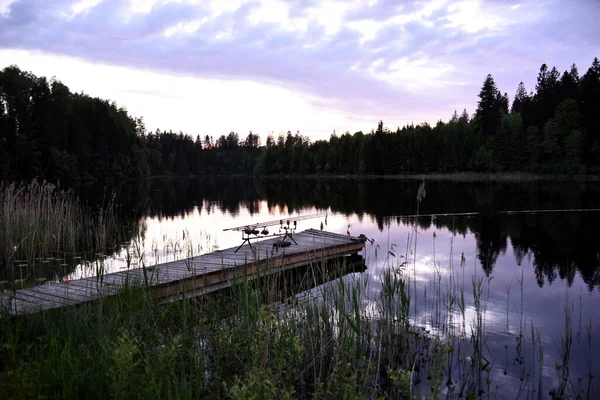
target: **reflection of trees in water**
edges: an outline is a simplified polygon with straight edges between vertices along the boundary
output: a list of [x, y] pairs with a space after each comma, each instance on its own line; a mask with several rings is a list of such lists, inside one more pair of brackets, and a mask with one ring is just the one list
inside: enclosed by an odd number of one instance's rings
[[[577, 270], [590, 288], [600, 284], [598, 257], [600, 246], [592, 231], [600, 222], [600, 213], [586, 212], [505, 215], [496, 213], [505, 210], [582, 209], [598, 207], [599, 182], [517, 182], [483, 183], [442, 181], [427, 183], [427, 196], [420, 206], [420, 214], [460, 213], [477, 212], [482, 214], [468, 217], [423, 217], [417, 219], [420, 229], [427, 229], [433, 226], [447, 229], [456, 234], [465, 235], [471, 231], [476, 239], [479, 262], [487, 274], [491, 273], [500, 254], [506, 251], [509, 238], [517, 264], [521, 266], [530, 255], [540, 285], [560, 278], [572, 282]], [[170, 218], [185, 215], [202, 206], [207, 213], [217, 209], [237, 216], [241, 207], [246, 207], [251, 214], [258, 213], [260, 201], [266, 201], [269, 207], [287, 207], [288, 213], [301, 212], [307, 208], [328, 209], [345, 215], [356, 214], [361, 219], [366, 216], [372, 217], [381, 231], [393, 223], [412, 223], [410, 219], [399, 217], [415, 214], [418, 181], [382, 179], [284, 179], [254, 180], [250, 178], [235, 177], [231, 178], [181, 179], [158, 179], [127, 184], [117, 190], [117, 198], [125, 210], [133, 210], [131, 213]]]
[[239, 213], [240, 207], [244, 206], [252, 213], [258, 212], [258, 198], [253, 186], [253, 179], [238, 179], [223, 180], [205, 179], [201, 180], [189, 179], [156, 180], [153, 184], [150, 196], [151, 200], [149, 211], [150, 216], [166, 217], [183, 216], [192, 211], [197, 207], [205, 207], [209, 213], [215, 207], [222, 211], [235, 215]]
[[136, 182], [129, 182], [116, 188], [117, 200], [123, 205], [123, 209], [132, 210], [144, 216], [167, 218], [182, 217], [194, 211], [197, 207], [205, 209], [209, 213], [216, 209], [236, 216], [242, 207], [246, 208], [251, 214], [258, 213], [260, 199], [252, 178], [239, 178], [214, 178], [196, 179], [186, 178], [164, 179], [153, 179]]
[[[511, 243], [516, 264], [520, 266], [531, 260], [534, 268], [538, 284], [542, 287], [545, 282], [551, 283], [557, 278], [565, 280], [571, 285], [578, 271], [591, 290], [600, 284], [600, 267], [599, 263], [600, 243], [595, 237], [594, 228], [600, 225], [600, 212], [558, 212], [556, 213], [514, 214], [513, 215], [484, 213], [476, 216], [455, 218], [448, 217], [435, 219], [435, 228], [445, 228], [456, 234], [464, 235], [467, 229], [472, 232], [476, 240], [477, 256], [483, 269], [488, 276], [491, 274], [499, 255], [506, 252], [509, 238]], [[425, 226], [421, 222], [420, 229], [427, 229], [433, 225]], [[420, 218], [420, 221], [429, 221], [429, 218]]]
[[521, 229], [508, 232], [514, 247], [522, 252], [531, 254], [538, 282], [541, 287], [545, 281], [552, 283], [556, 278], [565, 279], [570, 285], [573, 281], [577, 270], [590, 289], [600, 284], [598, 256], [600, 249], [600, 244], [595, 236], [594, 230], [600, 223], [600, 213], [591, 212], [587, 213], [573, 212], [542, 215], [531, 215], [521, 216]]

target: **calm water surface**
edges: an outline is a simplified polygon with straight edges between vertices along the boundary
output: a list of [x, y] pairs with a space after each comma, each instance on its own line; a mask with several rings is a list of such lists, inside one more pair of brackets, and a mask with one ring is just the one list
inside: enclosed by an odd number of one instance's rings
[[[521, 385], [538, 385], [526, 378], [541, 370], [545, 390], [559, 382], [564, 355], [562, 341], [572, 334], [572, 350], [569, 355], [571, 373], [582, 378], [581, 385], [586, 385], [590, 374], [600, 378], [600, 363], [595, 359], [600, 353], [600, 241], [595, 231], [600, 224], [600, 182], [554, 182], [488, 183], [426, 182], [426, 198], [418, 205], [416, 197], [420, 181], [374, 180], [306, 180], [260, 181], [237, 178], [220, 180], [153, 180], [139, 184], [129, 184], [117, 189], [117, 199], [123, 206], [124, 213], [139, 221], [131, 237], [140, 247], [129, 246], [130, 266], [139, 265], [139, 255], [143, 253], [148, 265], [240, 245], [240, 233], [222, 231], [228, 227], [276, 219], [282, 216], [317, 213], [328, 216], [299, 222], [299, 230], [315, 228], [326, 222], [326, 230], [343, 234], [364, 234], [373, 241], [365, 248], [367, 271], [346, 276], [347, 280], [369, 281], [363, 303], [365, 313], [375, 318], [382, 271], [390, 268], [417, 281], [413, 302], [415, 324], [442, 335], [466, 330], [467, 338], [476, 314], [473, 298], [473, 283], [481, 282], [486, 351], [494, 361], [491, 374], [494, 382], [513, 397]], [[458, 291], [464, 294], [466, 306], [464, 317], [455, 312], [449, 319], [447, 294]], [[121, 250], [103, 262], [107, 271], [127, 269], [127, 250]], [[81, 268], [69, 274], [71, 279], [94, 273], [89, 269]], [[543, 364], [539, 358], [539, 346], [544, 352]]]

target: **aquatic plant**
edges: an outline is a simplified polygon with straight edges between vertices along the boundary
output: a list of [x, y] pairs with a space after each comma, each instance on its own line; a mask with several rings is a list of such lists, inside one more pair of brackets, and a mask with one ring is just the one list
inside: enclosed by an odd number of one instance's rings
[[67, 269], [83, 257], [92, 260], [96, 254], [102, 254], [120, 241], [121, 225], [118, 214], [118, 208], [114, 201], [114, 195], [107, 195], [105, 201], [95, 209], [84, 206], [72, 190], [63, 190], [59, 187], [47, 182], [40, 183], [35, 180], [26, 185], [18, 184], [0, 185], [0, 276], [5, 279], [9, 276], [31, 282], [38, 279], [62, 275], [55, 272], [59, 269]]
[[[0, 315], [0, 398], [62, 397], [113, 398], [364, 398], [412, 399], [417, 398], [596, 398], [600, 389], [592, 356], [592, 322], [579, 321], [578, 328], [572, 315], [575, 299], [565, 297], [564, 330], [558, 341], [558, 357], [544, 344], [549, 338], [523, 313], [524, 292], [523, 268], [515, 280], [521, 290], [507, 289], [507, 333], [513, 342], [505, 347], [505, 357], [491, 350], [488, 310], [493, 276], [469, 276], [465, 254], [454, 254], [452, 243], [447, 266], [435, 254], [437, 236], [433, 237], [434, 254], [430, 278], [426, 282], [418, 281], [417, 230], [418, 216], [410, 220], [416, 226], [409, 233], [404, 256], [393, 244], [386, 253], [373, 243], [365, 249], [366, 265], [375, 264], [382, 253], [386, 261], [380, 275], [353, 274], [343, 263], [327, 268], [318, 259], [304, 270], [254, 278], [244, 274], [238, 277], [230, 288], [194, 299], [182, 295], [180, 301], [161, 304], [150, 296], [148, 280], [124, 288], [121, 294], [97, 302], [13, 319]], [[589, 352], [588, 376], [574, 373], [573, 353], [579, 342]], [[152, 273], [152, 264], [144, 261], [143, 247], [134, 240], [134, 251], [126, 257]], [[520, 310], [514, 331], [508, 326], [509, 310], [513, 302]], [[300, 282], [295, 291], [282, 290], [281, 283]], [[186, 248], [189, 256], [194, 256], [192, 244], [171, 247]], [[555, 362], [555, 376], [548, 375], [548, 366]], [[323, 279], [333, 273], [334, 280]]]

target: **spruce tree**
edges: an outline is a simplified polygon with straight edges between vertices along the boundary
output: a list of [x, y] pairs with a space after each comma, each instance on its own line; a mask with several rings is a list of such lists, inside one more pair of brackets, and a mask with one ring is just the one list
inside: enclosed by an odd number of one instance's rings
[[478, 102], [477, 114], [481, 120], [481, 130], [484, 135], [489, 136], [494, 136], [500, 124], [501, 115], [500, 112], [503, 107], [502, 96], [498, 90], [495, 82], [491, 74], [488, 74], [479, 95], [480, 100]]
[[454, 123], [458, 122], [459, 118], [458, 114], [456, 110], [455, 109], [451, 119], [451, 122], [455, 122]]
[[588, 164], [592, 163], [597, 165], [600, 154], [600, 113], [597, 111], [600, 110], [600, 61], [596, 57], [591, 66], [581, 79], [581, 110], [583, 115], [585, 126], [585, 130], [583, 133], [583, 144], [585, 151], [583, 157]]
[[511, 113], [521, 113], [525, 105], [529, 98], [524, 84], [523, 82], [520, 82], [517, 89], [513, 102], [511, 109]]
[[469, 122], [470, 118], [468, 113], [466, 109], [463, 109], [463, 111], [460, 116], [459, 121], [464, 122]]

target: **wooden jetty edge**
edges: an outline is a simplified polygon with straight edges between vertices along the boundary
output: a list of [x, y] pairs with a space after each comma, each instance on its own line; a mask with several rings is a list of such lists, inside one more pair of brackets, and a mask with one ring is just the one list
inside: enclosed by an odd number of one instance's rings
[[195, 297], [230, 286], [236, 281], [244, 277], [254, 278], [310, 264], [361, 252], [365, 245], [364, 237], [355, 237], [310, 229], [292, 235], [295, 242], [287, 247], [277, 247], [278, 237], [252, 243], [252, 248], [246, 244], [236, 253], [236, 247], [230, 248], [176, 261], [154, 265], [143, 270], [139, 268], [61, 283], [54, 283], [6, 292], [0, 295], [0, 309], [12, 316], [24, 315], [42, 311], [77, 305], [105, 297], [116, 295], [127, 287], [145, 284], [144, 271], [147, 278], [151, 294], [162, 302], [178, 300], [184, 297]]

